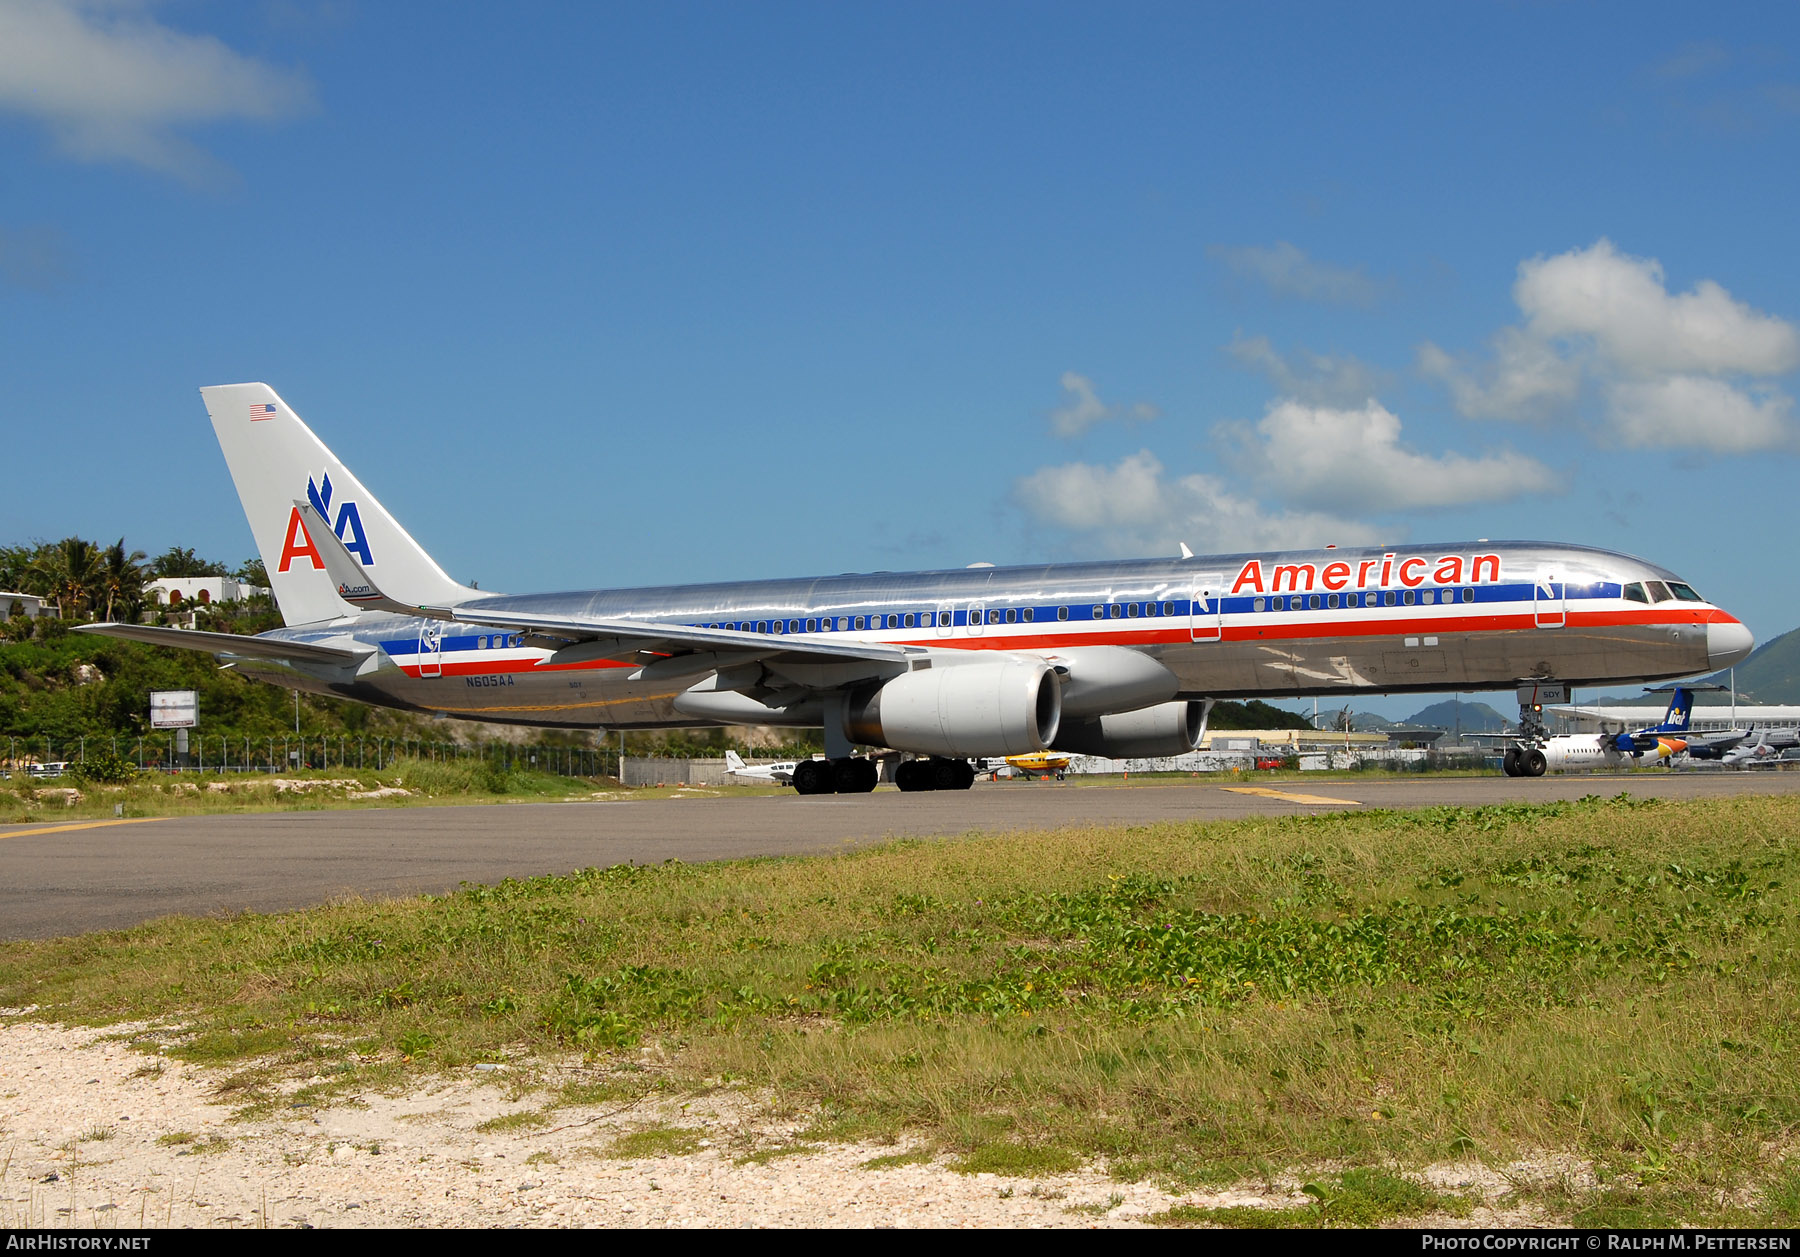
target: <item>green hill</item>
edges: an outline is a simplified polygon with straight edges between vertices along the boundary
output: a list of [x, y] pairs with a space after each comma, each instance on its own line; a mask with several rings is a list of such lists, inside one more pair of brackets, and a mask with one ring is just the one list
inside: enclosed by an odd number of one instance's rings
[[[1770, 704], [1800, 704], [1800, 630], [1792, 630], [1770, 640], [1759, 647], [1735, 669], [1738, 699]], [[1731, 677], [1726, 670], [1705, 679], [1707, 684], [1729, 685]]]
[[1408, 717], [1406, 723], [1468, 733], [1502, 733], [1511, 723], [1504, 715], [1487, 704], [1480, 702], [1446, 700], [1431, 705]]

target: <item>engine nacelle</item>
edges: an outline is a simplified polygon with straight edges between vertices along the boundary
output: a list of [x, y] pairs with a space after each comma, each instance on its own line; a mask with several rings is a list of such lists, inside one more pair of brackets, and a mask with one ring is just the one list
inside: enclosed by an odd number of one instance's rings
[[1062, 649], [1048, 659], [1063, 677], [1062, 708], [1065, 720], [1087, 720], [1104, 714], [1136, 710], [1170, 701], [1181, 687], [1178, 678], [1164, 664], [1140, 651], [1116, 646], [1093, 646]]
[[1093, 720], [1065, 723], [1053, 742], [1054, 749], [1115, 759], [1156, 758], [1185, 754], [1196, 749], [1204, 737], [1212, 702], [1174, 701], [1135, 711], [1104, 715]]
[[845, 704], [845, 731], [853, 741], [907, 751], [952, 757], [1007, 756], [1047, 750], [1059, 729], [1061, 690], [1055, 671], [1041, 659], [1030, 658], [936, 667], [902, 674]]

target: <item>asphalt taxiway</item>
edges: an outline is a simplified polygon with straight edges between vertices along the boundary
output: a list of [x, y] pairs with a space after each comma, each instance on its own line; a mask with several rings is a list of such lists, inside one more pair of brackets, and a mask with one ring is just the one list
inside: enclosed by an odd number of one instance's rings
[[1591, 794], [1687, 799], [1800, 792], [1800, 772], [1504, 778], [1374, 777], [1311, 782], [1207, 779], [1133, 784], [985, 783], [965, 792], [800, 797], [795, 795], [655, 798], [634, 801], [341, 810], [0, 826], [0, 940], [42, 938], [128, 927], [163, 915], [285, 911], [348, 897], [377, 898], [453, 890], [463, 881], [480, 883], [615, 864], [823, 854], [886, 839], [1087, 826], [1206, 821], [1368, 807], [1395, 808], [1572, 799]]

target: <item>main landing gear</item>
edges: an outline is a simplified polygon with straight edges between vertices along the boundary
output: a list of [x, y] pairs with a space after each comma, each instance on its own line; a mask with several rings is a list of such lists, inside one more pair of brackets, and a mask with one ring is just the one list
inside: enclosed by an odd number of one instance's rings
[[874, 760], [852, 757], [844, 757], [828, 760], [804, 760], [795, 767], [792, 783], [798, 793], [803, 795], [865, 793], [873, 791], [879, 779], [879, 767]]

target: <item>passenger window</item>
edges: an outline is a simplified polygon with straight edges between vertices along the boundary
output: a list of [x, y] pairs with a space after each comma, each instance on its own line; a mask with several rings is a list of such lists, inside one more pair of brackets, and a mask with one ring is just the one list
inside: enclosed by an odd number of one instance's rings
[[809, 618], [806, 622], [807, 632], [817, 632], [819, 623], [817, 619]]
[[1690, 586], [1679, 582], [1668, 582], [1668, 586], [1678, 600], [1700, 602], [1705, 600]]
[[1029, 623], [1033, 622], [1034, 616], [1034, 609], [1030, 607], [1025, 607], [1022, 612], [1022, 617], [1025, 623]]
[[1282, 611], [1284, 608], [1284, 600], [1279, 595], [1271, 599], [1271, 609], [1275, 611]]
[[1427, 605], [1433, 605], [1436, 601], [1436, 590], [1424, 590], [1421, 596], [1422, 602]]
[[1266, 599], [1258, 597], [1253, 600], [1253, 609], [1257, 612], [1264, 612], [1266, 605]]
[[1314, 610], [1320, 609], [1321, 603], [1320, 595], [1314, 594], [1309, 596], [1308, 601], [1308, 608]]
[[867, 617], [861, 616], [856, 616], [854, 623], [854, 627], [859, 630], [867, 629]]
[[1413, 605], [1415, 601], [1414, 591], [1407, 590], [1402, 592], [1402, 602], [1406, 605]]
[[1155, 601], [1144, 604], [1144, 612], [1147, 616], [1154, 617], [1158, 614], [1158, 605]]
[[1017, 623], [1017, 610], [1014, 608], [1008, 608], [1006, 612], [1006, 623]]
[[915, 627], [916, 618], [914, 613], [906, 613], [903, 618], [903, 627], [907, 628], [911, 628]]
[[1108, 613], [1109, 618], [1120, 618], [1122, 614], [1122, 608], [1120, 604], [1109, 604]]
[[1069, 608], [1066, 606], [1058, 606], [1058, 621], [1067, 621], [1069, 618]]
[[1645, 587], [1652, 603], [1659, 603], [1673, 598], [1664, 582], [1654, 580], [1645, 582]]
[[1104, 607], [1096, 604], [1092, 609], [1091, 618], [1096, 619], [1104, 618], [1105, 612]]
[[1465, 603], [1472, 603], [1474, 600], [1474, 590], [1471, 588], [1464, 588], [1461, 593], [1461, 600]]
[[1338, 609], [1340, 602], [1339, 595], [1334, 593], [1327, 596], [1326, 602], [1328, 609]]
[[1139, 613], [1139, 605], [1134, 603], [1126, 605], [1126, 613], [1127, 618], [1136, 618]]
[[1383, 595], [1383, 603], [1387, 606], [1392, 606], [1396, 605], [1396, 595], [1394, 591], [1385, 591]]
[[838, 631], [847, 631], [849, 627], [849, 617], [839, 617], [837, 623]]

